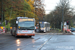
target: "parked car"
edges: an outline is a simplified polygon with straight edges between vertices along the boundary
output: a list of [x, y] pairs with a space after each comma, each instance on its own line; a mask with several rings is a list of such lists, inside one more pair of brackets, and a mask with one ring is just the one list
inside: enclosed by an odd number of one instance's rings
[[70, 28], [71, 32], [75, 32], [75, 28], [71, 27], [73, 28]]

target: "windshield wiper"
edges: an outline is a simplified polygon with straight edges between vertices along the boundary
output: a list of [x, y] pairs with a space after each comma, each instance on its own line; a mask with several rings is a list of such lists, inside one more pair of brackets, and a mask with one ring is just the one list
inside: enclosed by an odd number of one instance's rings
[[19, 30], [25, 30], [27, 28], [23, 27], [20, 27]]
[[19, 28], [19, 30], [32, 30], [34, 29], [28, 28]]
[[27, 30], [35, 30], [33, 29], [27, 28]]
[[20, 27], [19, 30], [34, 30], [34, 26], [30, 26], [32, 27]]

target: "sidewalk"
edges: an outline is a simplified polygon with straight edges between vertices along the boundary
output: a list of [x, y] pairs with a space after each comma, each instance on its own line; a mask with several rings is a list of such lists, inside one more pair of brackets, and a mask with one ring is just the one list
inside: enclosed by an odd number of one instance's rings
[[9, 31], [5, 33], [1, 32], [1, 34], [10, 34], [10, 31]]
[[61, 35], [74, 35], [71, 33], [64, 33]]
[[[58, 33], [52, 32], [54, 33], [50, 32], [46, 32], [48, 33], [34, 33], [37, 35], [44, 35], [48, 34], [53, 35], [74, 35], [71, 33]], [[9, 30], [8, 32], [4, 33], [3, 32], [0, 34], [11, 34]]]

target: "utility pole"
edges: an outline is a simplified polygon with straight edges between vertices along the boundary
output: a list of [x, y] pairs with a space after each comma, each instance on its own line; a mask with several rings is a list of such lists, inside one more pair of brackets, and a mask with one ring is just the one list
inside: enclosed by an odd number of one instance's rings
[[64, 25], [64, 3], [62, 3], [62, 31], [64, 34], [64, 29], [63, 31]]
[[34, 19], [35, 17], [35, 4], [36, 0], [34, 0]]
[[25, 14], [24, 12], [24, 16], [25, 18]]
[[[11, 18], [12, 11], [13, 5], [13, 3], [11, 6], [10, 17]], [[12, 3], [12, 0], [11, 1]], [[9, 20], [10, 22], [10, 19]]]
[[1, 10], [2, 13], [1, 16], [1, 23], [3, 26], [3, 0], [2, 0], [1, 5], [2, 9], [1, 7], [2, 12]]

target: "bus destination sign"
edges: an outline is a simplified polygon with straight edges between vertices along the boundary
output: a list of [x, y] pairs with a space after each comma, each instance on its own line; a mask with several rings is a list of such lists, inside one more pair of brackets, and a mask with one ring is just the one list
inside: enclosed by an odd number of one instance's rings
[[28, 21], [34, 21], [34, 19], [19, 19], [19, 22]]

